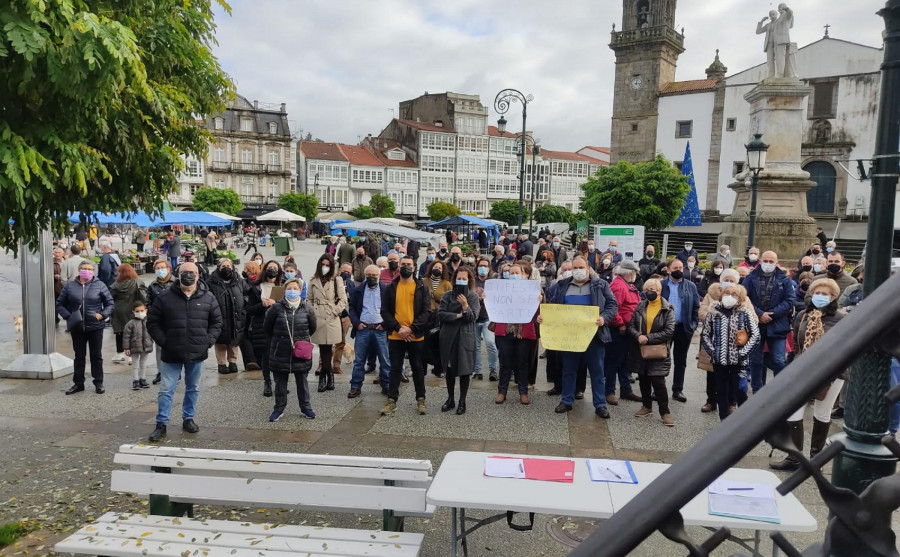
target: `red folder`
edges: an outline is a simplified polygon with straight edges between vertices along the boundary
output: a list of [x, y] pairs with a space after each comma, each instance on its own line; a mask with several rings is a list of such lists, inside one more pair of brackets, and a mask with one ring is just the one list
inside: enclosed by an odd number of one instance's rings
[[[568, 483], [573, 483], [575, 462], [573, 460], [557, 459], [522, 458], [524, 467], [525, 477], [527, 479], [542, 481], [550, 481]], [[489, 458], [518, 458], [516, 457], [492, 456]]]

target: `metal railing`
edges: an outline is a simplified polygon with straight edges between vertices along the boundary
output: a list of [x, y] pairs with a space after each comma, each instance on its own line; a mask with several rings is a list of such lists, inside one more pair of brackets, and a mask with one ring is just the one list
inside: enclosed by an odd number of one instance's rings
[[[569, 557], [620, 557], [626, 555], [657, 529], [667, 537], [687, 547], [691, 556], [706, 556], [730, 534], [724, 527], [703, 543], [695, 543], [685, 534], [680, 509], [763, 440], [799, 458], [802, 467], [777, 488], [784, 495], [810, 477], [814, 478], [831, 512], [823, 550], [852, 546], [855, 550], [831, 553], [835, 555], [896, 555], [890, 515], [900, 504], [899, 475], [875, 479], [860, 496], [847, 489], [834, 487], [821, 473], [820, 468], [843, 450], [842, 436], [838, 436], [810, 462], [790, 444], [785, 419], [862, 354], [900, 329], [900, 276], [895, 276], [880, 286], [821, 339], [807, 350], [698, 443], [570, 553]], [[772, 534], [773, 541], [790, 556], [801, 556], [780, 534]], [[900, 446], [891, 438], [882, 442], [900, 458]], [[894, 388], [886, 398], [896, 400], [900, 395], [900, 388]], [[895, 552], [881, 553], [887, 546]], [[828, 555], [808, 552], [802, 555]], [[870, 401], [874, 405], [887, 402]]]

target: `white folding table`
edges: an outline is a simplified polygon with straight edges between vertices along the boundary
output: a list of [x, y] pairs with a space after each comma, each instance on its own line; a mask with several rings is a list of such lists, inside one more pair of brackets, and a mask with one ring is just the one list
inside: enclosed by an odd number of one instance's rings
[[[468, 554], [466, 536], [481, 527], [507, 517], [507, 512], [521, 512], [547, 514], [562, 514], [592, 518], [609, 518], [615, 512], [607, 483], [590, 481], [585, 458], [557, 458], [575, 461], [573, 483], [490, 477], [484, 476], [485, 457], [500, 456], [516, 458], [556, 458], [531, 455], [514, 455], [497, 453], [454, 451], [445, 456], [429, 487], [426, 498], [427, 503], [450, 508], [452, 512], [451, 529], [451, 556], [457, 556], [457, 546], [462, 543], [464, 554]], [[502, 513], [477, 521], [471, 528], [466, 529], [465, 509], [478, 509], [498, 511]]]
[[[520, 458], [555, 458], [532, 455], [516, 455], [480, 452], [453, 451], [447, 454], [434, 477], [426, 495], [427, 503], [450, 508], [452, 512], [451, 529], [451, 556], [456, 557], [459, 543], [467, 555], [466, 536], [479, 528], [505, 518], [508, 511], [595, 518], [609, 518], [668, 468], [668, 464], [630, 461], [639, 484], [591, 482], [585, 458], [560, 458], [575, 461], [573, 483], [484, 477], [484, 459], [489, 456]], [[747, 540], [730, 538], [759, 556], [760, 531], [784, 531], [807, 532], [817, 530], [816, 520], [791, 493], [786, 496], [776, 495], [780, 518], [779, 524], [713, 515], [708, 514], [708, 492], [704, 490], [680, 510], [686, 524], [711, 528], [728, 527], [755, 531], [754, 548], [746, 544]], [[764, 470], [733, 468], [721, 476], [726, 479], [777, 486], [782, 482], [775, 474]], [[500, 514], [479, 520], [470, 528], [466, 528], [465, 509], [504, 511]]]

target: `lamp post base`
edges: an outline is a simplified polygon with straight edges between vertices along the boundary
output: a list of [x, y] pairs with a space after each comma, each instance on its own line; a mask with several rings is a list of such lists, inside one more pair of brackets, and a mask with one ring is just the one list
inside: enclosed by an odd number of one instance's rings
[[22, 354], [0, 371], [0, 378], [31, 379], [57, 379], [74, 373], [73, 360], [57, 352], [52, 352], [48, 354]]

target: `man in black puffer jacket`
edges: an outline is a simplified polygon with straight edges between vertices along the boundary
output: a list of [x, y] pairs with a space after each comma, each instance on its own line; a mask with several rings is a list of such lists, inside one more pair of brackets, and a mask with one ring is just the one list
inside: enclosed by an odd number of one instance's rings
[[198, 397], [202, 363], [207, 358], [209, 349], [216, 341], [222, 329], [222, 315], [216, 298], [202, 282], [198, 282], [198, 269], [194, 263], [185, 263], [180, 266], [179, 283], [158, 295], [151, 306], [148, 317], [148, 329], [152, 338], [162, 349], [162, 360], [157, 364], [163, 378], [158, 397], [158, 412], [155, 429], [148, 440], [156, 442], [166, 435], [166, 429], [173, 396], [183, 367], [185, 378], [185, 391], [183, 405], [183, 429], [194, 434], [200, 429], [193, 420]]

